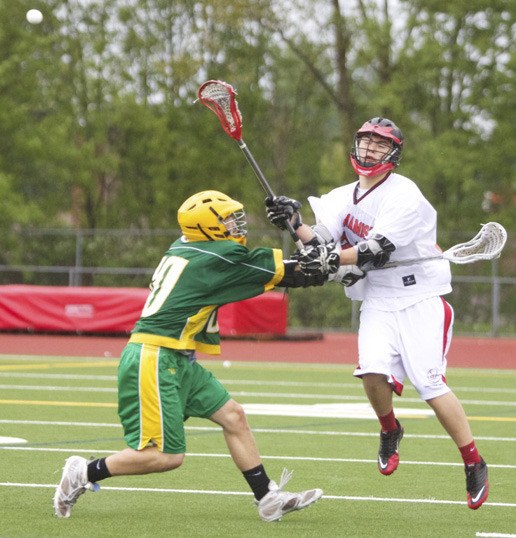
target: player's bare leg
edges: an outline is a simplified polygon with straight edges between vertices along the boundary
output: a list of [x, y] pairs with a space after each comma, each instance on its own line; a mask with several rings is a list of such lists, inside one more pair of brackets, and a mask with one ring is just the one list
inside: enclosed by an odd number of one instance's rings
[[449, 392], [434, 399], [427, 400], [427, 402], [434, 411], [439, 421], [458, 447], [468, 444], [473, 440], [472, 432], [463, 408], [460, 402], [453, 392]]
[[135, 450], [128, 448], [107, 457], [105, 461], [111, 476], [131, 475], [135, 475], [164, 472], [178, 468], [183, 462], [185, 454], [170, 454], [161, 452], [155, 447], [148, 447], [142, 450]]
[[244, 410], [236, 401], [230, 400], [220, 409], [210, 417], [210, 420], [222, 426], [224, 437], [232, 458], [238, 468], [243, 472], [261, 464], [261, 460], [255, 440], [247, 420]]
[[392, 386], [387, 382], [387, 377], [382, 374], [369, 373], [364, 375], [362, 379], [365, 392], [377, 416], [386, 416], [393, 408]]
[[146, 474], [169, 471], [178, 467], [182, 464], [185, 454], [168, 454], [160, 452], [156, 447], [149, 447], [139, 451], [128, 448], [102, 459], [89, 462], [81, 456], [72, 456], [66, 460], [61, 479], [54, 496], [54, 510], [57, 517], [62, 518], [69, 518], [73, 508], [79, 497], [87, 491], [98, 491], [99, 487], [97, 481], [113, 476]]
[[393, 410], [392, 392], [392, 386], [389, 384], [385, 375], [372, 373], [363, 375], [363, 385], [367, 396], [378, 418], [381, 425], [380, 440], [380, 445], [377, 462], [380, 473], [384, 475], [390, 475], [397, 469], [399, 462], [399, 444], [403, 436], [404, 431], [400, 423], [395, 417]]
[[468, 505], [471, 509], [478, 509], [487, 498], [489, 490], [487, 466], [476, 448], [470, 426], [461, 403], [452, 391], [441, 396], [427, 401], [434, 411], [439, 421], [458, 447], [465, 465], [467, 497]]
[[243, 408], [235, 400], [230, 400], [220, 409], [210, 417], [212, 421], [222, 426], [225, 440], [233, 460], [244, 476], [255, 496], [260, 517], [265, 521], [276, 521], [289, 512], [302, 509], [317, 501], [323, 494], [322, 490], [318, 489], [309, 490], [298, 493], [283, 492], [283, 488], [293, 475], [284, 469], [279, 485], [269, 479], [261, 461], [255, 439], [250, 428]]

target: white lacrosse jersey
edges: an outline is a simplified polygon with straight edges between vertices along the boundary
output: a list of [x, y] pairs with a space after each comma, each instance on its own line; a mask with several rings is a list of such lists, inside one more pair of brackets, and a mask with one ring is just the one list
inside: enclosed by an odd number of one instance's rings
[[[318, 222], [329, 230], [340, 249], [349, 248], [377, 233], [387, 238], [397, 249], [391, 254], [390, 261], [421, 258], [439, 255], [441, 251], [436, 242], [437, 213], [412, 180], [396, 173], [392, 173], [367, 191], [359, 189], [358, 182], [339, 187], [320, 197], [309, 197], [308, 200]], [[382, 310], [395, 310], [406, 307], [422, 299], [451, 292], [451, 274], [449, 260], [438, 259], [392, 268], [369, 271], [366, 277], [352, 286], [345, 288], [346, 295], [351, 299], [365, 301], [362, 307], [369, 305]]]

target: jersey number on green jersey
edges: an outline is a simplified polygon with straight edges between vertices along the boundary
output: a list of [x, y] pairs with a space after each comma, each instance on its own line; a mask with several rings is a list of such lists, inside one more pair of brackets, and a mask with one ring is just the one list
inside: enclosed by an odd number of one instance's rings
[[151, 291], [142, 310], [142, 317], [147, 317], [156, 313], [161, 307], [172, 291], [182, 273], [190, 261], [183, 258], [175, 256], [165, 256], [156, 269], [153, 275], [150, 287]]

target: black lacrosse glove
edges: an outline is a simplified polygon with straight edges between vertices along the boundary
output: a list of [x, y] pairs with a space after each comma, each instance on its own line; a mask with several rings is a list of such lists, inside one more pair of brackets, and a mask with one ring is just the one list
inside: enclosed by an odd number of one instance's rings
[[287, 221], [291, 221], [294, 231], [301, 226], [302, 222], [301, 216], [298, 211], [301, 207], [301, 203], [294, 199], [289, 198], [285, 196], [278, 196], [272, 197], [268, 196], [265, 200], [265, 204], [267, 209], [267, 217], [270, 222], [282, 230], [287, 229]]
[[335, 274], [331, 276], [331, 280], [339, 283], [346, 287], [350, 287], [360, 280], [366, 277], [366, 273], [357, 266], [355, 265], [342, 265]]
[[331, 242], [330, 244], [313, 246], [308, 247], [305, 252], [301, 253], [299, 260], [299, 264], [302, 272], [307, 275], [326, 275], [336, 273], [340, 266], [340, 256], [338, 252], [334, 251], [335, 245]]
[[366, 262], [359, 265], [360, 268], [366, 271], [373, 269], [377, 269], [381, 268], [389, 261], [390, 257], [390, 253], [385, 251], [378, 251], [371, 259]]
[[373, 234], [373, 236], [369, 239], [356, 244], [357, 252], [357, 266], [361, 269], [367, 271], [374, 268], [381, 268], [389, 261], [391, 254], [396, 248], [387, 238], [379, 234]]

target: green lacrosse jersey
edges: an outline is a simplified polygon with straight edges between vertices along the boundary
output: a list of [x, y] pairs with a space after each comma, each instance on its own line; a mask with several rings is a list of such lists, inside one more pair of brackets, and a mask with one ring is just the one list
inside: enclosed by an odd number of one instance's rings
[[130, 342], [152, 344], [178, 350], [195, 350], [211, 354], [220, 354], [220, 336], [217, 321], [218, 308], [225, 304], [257, 296], [273, 288], [284, 277], [284, 267], [282, 251], [278, 249], [258, 248], [251, 250], [231, 240], [196, 242], [186, 242], [179, 238], [171, 246], [155, 270], [150, 287], [150, 293], [143, 308], [141, 316], [132, 332]]

